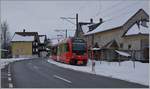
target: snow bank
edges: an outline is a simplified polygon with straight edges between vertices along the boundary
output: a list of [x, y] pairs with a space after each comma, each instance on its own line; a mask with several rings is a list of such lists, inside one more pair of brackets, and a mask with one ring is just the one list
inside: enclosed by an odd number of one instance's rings
[[2, 69], [6, 66], [4, 65], [7, 65], [11, 62], [23, 60], [28, 59], [30, 58], [11, 58], [9, 59], [0, 59], [0, 69]]
[[48, 60], [48, 62], [56, 65], [60, 67], [68, 68], [71, 69], [79, 71], [91, 73], [93, 74], [93, 73], [97, 75], [101, 75], [114, 78], [128, 81], [137, 83], [145, 85], [149, 85], [149, 65], [150, 64], [146, 63], [135, 62], [135, 69], [133, 66], [133, 62], [131, 61], [122, 62], [121, 61], [120, 66], [118, 62], [108, 62], [102, 61], [101, 63], [98, 61], [96, 61], [95, 72], [92, 72], [92, 68], [91, 64], [92, 65], [91, 61], [88, 62], [87, 66], [77, 66], [65, 64], [53, 61], [54, 60]]

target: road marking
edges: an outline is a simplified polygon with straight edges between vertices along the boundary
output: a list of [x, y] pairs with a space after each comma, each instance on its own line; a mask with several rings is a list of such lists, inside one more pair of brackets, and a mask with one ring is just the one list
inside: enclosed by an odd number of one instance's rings
[[9, 63], [8, 70], [8, 74], [10, 74], [10, 65]]
[[56, 75], [52, 76], [58, 79], [62, 80], [68, 83], [72, 83], [72, 82], [66, 79]]
[[37, 66], [33, 66], [33, 68], [38, 69], [38, 67]]
[[11, 77], [8, 77], [8, 81], [11, 82], [12, 81]]
[[9, 74], [8, 72], [8, 76], [11, 76], [10, 72]]
[[9, 83], [9, 88], [13, 88], [13, 84], [11, 83]]
[[33, 63], [30, 62], [27, 64], [31, 65]]

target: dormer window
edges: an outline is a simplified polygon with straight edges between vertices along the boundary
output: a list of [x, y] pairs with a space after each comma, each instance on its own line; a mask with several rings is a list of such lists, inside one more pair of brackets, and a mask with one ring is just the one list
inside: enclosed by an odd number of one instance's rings
[[38, 49], [36, 47], [36, 52], [38, 52]]

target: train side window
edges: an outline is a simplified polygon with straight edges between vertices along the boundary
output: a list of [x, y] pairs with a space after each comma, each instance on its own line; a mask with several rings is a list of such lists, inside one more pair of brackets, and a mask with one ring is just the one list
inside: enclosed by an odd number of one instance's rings
[[65, 44], [66, 52], [70, 51], [69, 50], [69, 44], [67, 43]]
[[57, 47], [54, 47], [54, 55], [57, 55]]

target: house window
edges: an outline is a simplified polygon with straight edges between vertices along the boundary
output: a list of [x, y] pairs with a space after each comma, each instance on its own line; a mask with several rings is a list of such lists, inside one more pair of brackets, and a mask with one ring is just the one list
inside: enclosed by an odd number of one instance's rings
[[20, 52], [23, 52], [23, 49], [20, 49]]
[[38, 52], [38, 49], [36, 47], [36, 52]]
[[131, 49], [131, 45], [129, 43], [128, 48], [129, 49]]
[[16, 49], [16, 52], [19, 53], [19, 49]]
[[120, 48], [123, 48], [123, 43], [120, 43]]
[[36, 47], [38, 45], [37, 41], [36, 43]]

